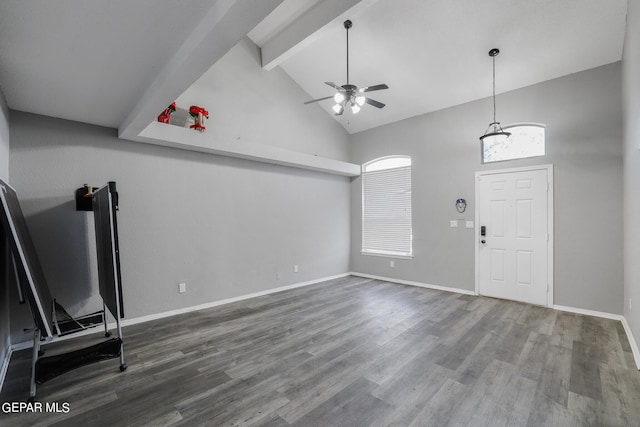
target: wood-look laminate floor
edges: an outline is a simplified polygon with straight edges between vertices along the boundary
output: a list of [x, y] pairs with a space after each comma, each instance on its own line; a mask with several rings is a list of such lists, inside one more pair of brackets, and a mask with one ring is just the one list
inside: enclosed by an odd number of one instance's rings
[[[640, 372], [636, 370], [627, 338], [620, 322], [569, 313], [514, 302], [425, 289], [354, 277], [346, 278], [124, 328], [127, 371], [119, 372], [116, 358], [84, 367], [39, 385], [37, 401], [68, 403], [69, 413], [0, 414], [0, 425], [119, 426], [223, 426], [246, 425], [273, 426], [561, 426], [640, 426]], [[30, 349], [13, 354], [0, 402], [25, 400], [28, 396]], [[46, 346], [48, 354], [85, 344], [96, 337], [83, 337]]]

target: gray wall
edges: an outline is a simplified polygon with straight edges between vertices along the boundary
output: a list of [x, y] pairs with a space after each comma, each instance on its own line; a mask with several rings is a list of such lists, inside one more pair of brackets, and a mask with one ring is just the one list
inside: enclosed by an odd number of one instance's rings
[[[555, 178], [555, 249], [554, 304], [622, 314], [622, 126], [621, 63], [604, 66], [503, 94], [497, 96], [498, 118], [504, 124], [531, 122], [546, 124], [547, 155], [541, 158], [480, 165], [479, 137], [484, 131], [492, 116], [491, 98], [412, 118], [353, 135], [351, 162], [362, 163], [384, 155], [405, 154], [413, 157], [413, 190], [414, 260], [395, 260], [395, 268], [389, 267], [389, 258], [361, 255], [361, 178], [352, 182], [351, 263], [352, 271], [466, 290], [474, 290], [474, 251], [476, 229], [449, 228], [449, 219], [475, 220], [475, 171], [553, 163]], [[464, 215], [456, 214], [455, 203], [456, 198], [465, 198], [469, 205]]]
[[[345, 129], [317, 104], [302, 105], [310, 96], [279, 67], [268, 71], [261, 68], [260, 49], [249, 39], [245, 37], [176, 100], [178, 106], [185, 108], [193, 104], [201, 105], [207, 108], [210, 117], [206, 122], [207, 129], [203, 136], [209, 141], [238, 141], [258, 143], [348, 162], [348, 144], [349, 136]], [[300, 137], [291, 138], [292, 134]]]
[[[624, 242], [625, 252], [624, 275], [624, 313], [637, 342], [640, 338], [640, 224], [638, 220], [640, 216], [640, 0], [629, 0], [627, 18], [627, 25], [623, 59], [623, 80], [624, 102], [625, 131], [624, 156], [624, 215], [625, 235]], [[633, 305], [630, 309], [630, 299]]]
[[[348, 178], [267, 164], [117, 140], [116, 130], [17, 112], [11, 112], [11, 182], [17, 191], [52, 293], [73, 313], [100, 308], [96, 293], [96, 279], [95, 258], [91, 217], [89, 213], [74, 211], [73, 192], [84, 183], [100, 185], [112, 180], [117, 181], [120, 198], [119, 225], [125, 314], [131, 318], [202, 304], [347, 272], [349, 255], [349, 208], [350, 186]], [[29, 325], [28, 317], [19, 306], [21, 323], [12, 327], [14, 342], [25, 341], [18, 329]], [[187, 293], [178, 295], [178, 282], [187, 282]], [[293, 264], [299, 265], [300, 273], [293, 273]]]
[[[2, 367], [6, 357], [8, 350], [10, 323], [9, 313], [8, 274], [7, 267], [9, 263], [7, 258], [8, 254], [6, 240], [3, 234], [2, 227], [0, 227], [0, 327], [0, 367]], [[0, 89], [0, 178], [7, 182], [9, 177], [9, 111], [4, 97]]]

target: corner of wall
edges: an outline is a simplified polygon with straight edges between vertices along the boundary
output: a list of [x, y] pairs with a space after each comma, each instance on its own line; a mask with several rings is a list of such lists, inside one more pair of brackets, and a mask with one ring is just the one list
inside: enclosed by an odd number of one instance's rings
[[621, 321], [629, 342], [637, 369], [640, 370], [640, 349], [638, 346], [637, 342], [634, 337], [633, 332], [625, 316], [621, 316]]
[[640, 353], [637, 342], [634, 337], [640, 337], [640, 269], [637, 259], [640, 254], [640, 227], [637, 223], [637, 218], [640, 213], [640, 202], [637, 198], [637, 193], [640, 188], [640, 173], [638, 169], [640, 165], [640, 129], [637, 125], [638, 117], [640, 113], [640, 46], [640, 0], [628, 0], [628, 6], [622, 60], [622, 80], [624, 128], [624, 170], [623, 175], [624, 219], [624, 253], [623, 324], [633, 351], [636, 363], [640, 370]]

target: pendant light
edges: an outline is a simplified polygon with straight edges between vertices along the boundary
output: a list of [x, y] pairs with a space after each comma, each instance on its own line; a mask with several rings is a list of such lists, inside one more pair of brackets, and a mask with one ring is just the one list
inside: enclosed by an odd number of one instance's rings
[[502, 143], [508, 139], [511, 133], [504, 131], [496, 119], [495, 82], [495, 57], [500, 53], [499, 49], [495, 48], [489, 51], [489, 56], [492, 57], [493, 63], [493, 122], [489, 124], [489, 125], [483, 136], [479, 137], [482, 143]]

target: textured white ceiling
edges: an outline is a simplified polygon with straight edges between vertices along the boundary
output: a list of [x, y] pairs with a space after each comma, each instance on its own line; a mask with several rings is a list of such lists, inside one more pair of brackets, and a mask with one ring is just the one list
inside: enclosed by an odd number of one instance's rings
[[[351, 133], [489, 96], [492, 89], [491, 77], [492, 67], [488, 51], [495, 46], [502, 51], [496, 60], [497, 93], [504, 92], [620, 60], [622, 55], [626, 13], [626, 0], [379, 0], [349, 17], [354, 23], [350, 31], [350, 82], [361, 87], [385, 82], [391, 89], [370, 93], [371, 97], [387, 104], [381, 111], [366, 104], [358, 115], [347, 113], [335, 118]], [[322, 82], [332, 81], [340, 85], [346, 83], [346, 50], [345, 31], [340, 18], [315, 42], [282, 63], [281, 67], [313, 98], [328, 96], [334, 92]], [[331, 115], [332, 100], [320, 102]]]
[[134, 0], [89, 1], [85, 0], [2, 0], [0, 4], [0, 84], [10, 108], [18, 110], [117, 128], [128, 114], [150, 82], [192, 31], [200, 16], [210, 8], [211, 0], [189, 0], [188, 4], [176, 1]]
[[[497, 89], [498, 93], [621, 60], [627, 0], [285, 0], [248, 35], [261, 47], [275, 39], [295, 46], [277, 61], [285, 72], [309, 94], [309, 99], [331, 95], [333, 91], [322, 82], [345, 83], [345, 31], [341, 23], [348, 17], [355, 24], [350, 31], [351, 83], [361, 86], [386, 83], [391, 89], [371, 93], [371, 97], [387, 104], [381, 111], [366, 104], [358, 116], [348, 113], [336, 119], [351, 133], [488, 96], [491, 92], [491, 61], [486, 52], [496, 46], [503, 52], [497, 59]], [[112, 0], [99, 2], [83, 0], [1, 0], [0, 5], [0, 84], [10, 108], [111, 127], [120, 127], [156, 78], [180, 73], [179, 53], [204, 18], [218, 15], [206, 13], [219, 5], [253, 8], [263, 7], [267, 0], [253, 3], [248, 0]], [[316, 23], [312, 34], [304, 35], [304, 27], [284, 35], [294, 23]], [[320, 106], [333, 116], [330, 101], [322, 101]], [[305, 39], [300, 43], [290, 42], [299, 34]], [[234, 16], [235, 23], [243, 24], [243, 17]], [[158, 104], [148, 111], [160, 110]]]

